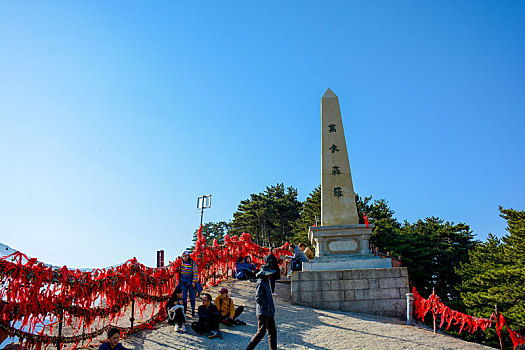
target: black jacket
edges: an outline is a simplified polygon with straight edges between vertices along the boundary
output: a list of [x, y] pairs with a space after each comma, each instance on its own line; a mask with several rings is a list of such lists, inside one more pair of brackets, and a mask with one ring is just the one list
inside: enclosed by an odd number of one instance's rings
[[275, 316], [275, 308], [268, 279], [266, 278], [258, 278], [256, 284], [256, 294], [255, 298], [256, 302], [256, 316]]
[[206, 323], [209, 322], [212, 316], [220, 317], [220, 313], [216, 306], [212, 303], [209, 304], [211, 305], [207, 308], [206, 306], [202, 305], [198, 307], [198, 315], [199, 319], [198, 322], [202, 322]]
[[276, 273], [270, 276], [274, 280], [280, 279], [280, 270], [277, 259], [273, 253], [270, 253], [265, 259], [266, 264], [265, 265], [271, 269], [276, 271]]

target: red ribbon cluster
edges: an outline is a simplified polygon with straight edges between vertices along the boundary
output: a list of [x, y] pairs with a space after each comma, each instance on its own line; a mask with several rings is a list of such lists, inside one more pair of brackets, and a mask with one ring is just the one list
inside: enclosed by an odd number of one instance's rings
[[460, 325], [459, 333], [461, 334], [462, 330], [470, 331], [472, 333], [479, 329], [485, 330], [492, 325], [493, 320], [494, 321], [499, 338], [501, 338], [501, 331], [504, 325], [505, 325], [511, 337], [514, 348], [518, 345], [525, 344], [525, 338], [507, 326], [504, 316], [501, 314], [496, 315], [492, 314], [490, 318], [477, 318], [451, 309], [440, 301], [440, 298], [435, 294], [430, 295], [428, 299], [426, 299], [420, 296], [415, 287], [413, 287], [414, 301], [414, 311], [419, 319], [424, 320], [425, 315], [430, 311], [431, 311], [434, 317], [441, 315], [441, 321], [438, 327], [442, 328], [444, 322], [447, 322], [446, 330], [448, 330], [452, 324], [456, 325]]
[[[141, 316], [148, 305], [153, 305], [151, 318], [133, 329], [150, 328], [165, 318], [164, 304], [169, 297], [179, 278], [178, 274], [181, 263], [180, 257], [163, 268], [150, 268], [138, 263], [136, 259], [131, 259], [116, 267], [89, 271], [71, 270], [65, 266], [59, 269], [47, 265], [27, 256], [20, 252], [16, 252], [7, 257], [0, 258], [0, 329], [17, 336], [26, 344], [24, 348], [37, 349], [58, 343], [73, 343], [72, 349], [76, 349], [80, 341], [89, 340], [100, 335], [119, 319], [125, 312], [132, 300], [138, 300], [138, 307]], [[217, 284], [228, 277], [228, 272], [233, 270], [237, 257], [250, 255], [256, 264], [262, 264], [270, 249], [253, 244], [250, 235], [245, 233], [238, 237], [225, 236], [223, 245], [218, 245], [216, 239], [212, 246], [207, 246], [199, 228], [197, 243], [192, 257], [199, 267], [200, 281], [204, 287]], [[53, 330], [60, 321], [75, 331], [71, 337], [53, 336]], [[277, 258], [282, 254], [290, 255], [286, 244], [278, 249]], [[13, 326], [16, 321], [22, 325], [17, 329]], [[130, 327], [121, 330], [129, 335]], [[43, 327], [40, 332], [35, 333], [36, 327]]]

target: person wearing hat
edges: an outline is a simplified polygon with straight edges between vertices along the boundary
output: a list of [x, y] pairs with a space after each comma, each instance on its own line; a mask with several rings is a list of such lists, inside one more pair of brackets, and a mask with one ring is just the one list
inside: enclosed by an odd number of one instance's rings
[[255, 277], [257, 277], [255, 298], [256, 302], [256, 313], [258, 321], [258, 329], [256, 333], [252, 338], [246, 349], [247, 350], [253, 350], [264, 336], [268, 329], [268, 334], [269, 350], [277, 350], [277, 331], [274, 317], [275, 313], [275, 308], [269, 282], [269, 277], [277, 271], [270, 269], [267, 265], [263, 265]]
[[228, 288], [222, 288], [219, 293], [215, 300], [215, 304], [221, 314], [221, 322], [222, 322], [229, 326], [240, 325], [245, 325], [246, 323], [242, 321], [238, 320], [238, 318], [242, 313], [244, 311], [244, 307], [242, 306], [235, 308], [233, 301], [228, 295]]
[[196, 289], [199, 279], [197, 265], [190, 257], [190, 252], [186, 250], [181, 252], [182, 259], [182, 263], [180, 269], [180, 285], [182, 289], [183, 293], [184, 306], [185, 314], [187, 309], [187, 299], [189, 293], [189, 297], [192, 311], [192, 316], [195, 317], [195, 307]]

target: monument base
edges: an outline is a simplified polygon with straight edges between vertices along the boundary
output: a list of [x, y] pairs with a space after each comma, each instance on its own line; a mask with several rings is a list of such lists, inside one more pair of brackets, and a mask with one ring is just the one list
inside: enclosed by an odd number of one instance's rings
[[409, 291], [408, 273], [406, 267], [397, 268], [386, 268], [316, 271], [293, 271], [291, 277], [291, 292], [292, 302], [295, 304], [324, 309], [337, 310], [368, 314], [406, 318], [406, 295]]
[[320, 257], [310, 261], [310, 262], [302, 262], [302, 271], [316, 271], [339, 270], [364, 269], [381, 268], [392, 268], [392, 263], [391, 258], [382, 258], [371, 255], [357, 255], [348, 256], [326, 257]]

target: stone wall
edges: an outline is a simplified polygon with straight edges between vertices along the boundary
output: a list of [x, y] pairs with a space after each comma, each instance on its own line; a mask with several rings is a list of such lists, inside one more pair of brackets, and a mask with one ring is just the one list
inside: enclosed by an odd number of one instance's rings
[[318, 271], [293, 271], [291, 278], [291, 294], [293, 303], [322, 309], [339, 310], [361, 313], [406, 318], [406, 295], [409, 291], [408, 274], [406, 267], [393, 268], [358, 269], [348, 270]]

